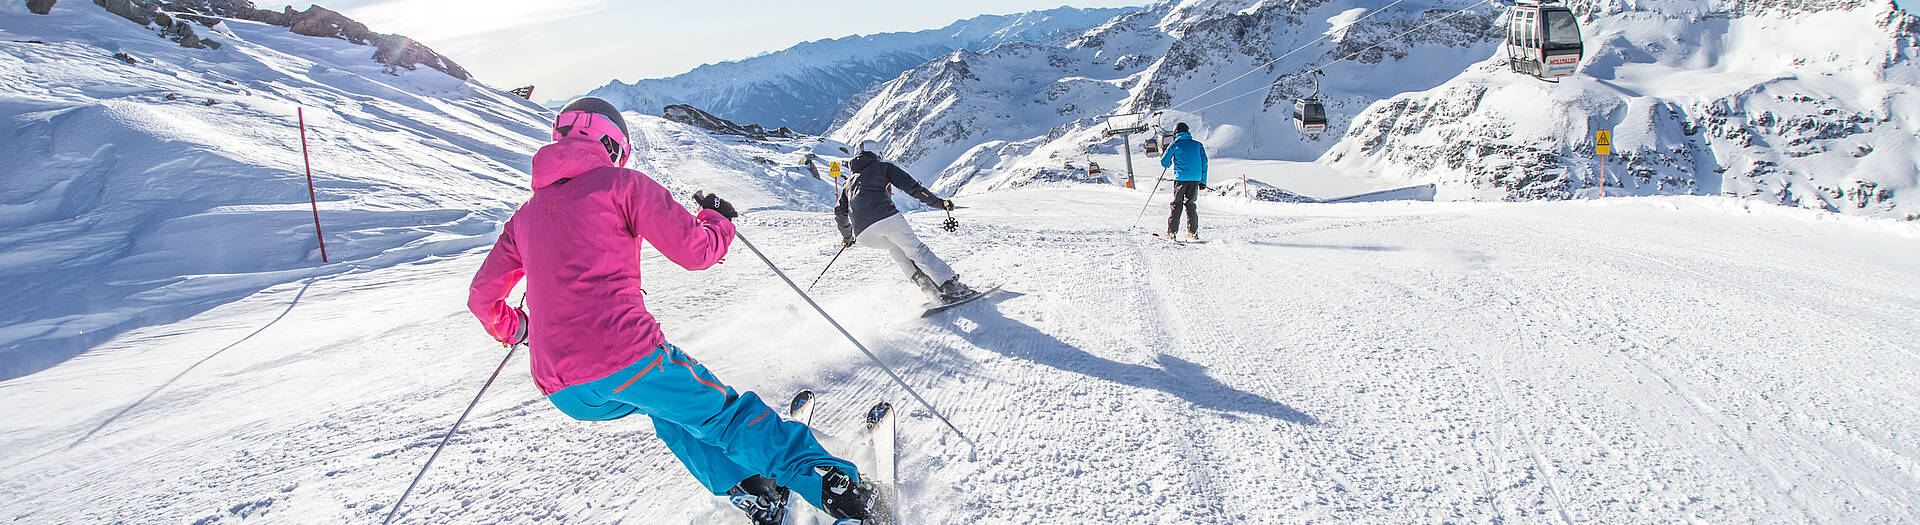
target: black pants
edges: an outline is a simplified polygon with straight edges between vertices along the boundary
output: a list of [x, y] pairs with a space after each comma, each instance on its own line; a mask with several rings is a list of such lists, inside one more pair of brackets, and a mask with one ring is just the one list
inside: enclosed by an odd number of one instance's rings
[[1174, 199], [1171, 205], [1171, 214], [1168, 221], [1167, 232], [1171, 233], [1176, 231], [1183, 208], [1188, 216], [1187, 229], [1189, 233], [1197, 234], [1198, 220], [1196, 202], [1199, 190], [1203, 184], [1199, 182], [1177, 181], [1174, 190]]

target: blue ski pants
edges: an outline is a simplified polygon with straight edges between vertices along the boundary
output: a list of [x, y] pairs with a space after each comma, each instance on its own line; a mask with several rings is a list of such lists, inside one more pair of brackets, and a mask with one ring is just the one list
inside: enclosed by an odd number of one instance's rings
[[714, 376], [708, 369], [671, 344], [663, 344], [648, 356], [600, 380], [565, 388], [547, 397], [558, 409], [577, 420], [606, 421], [641, 413], [651, 417], [657, 435], [702, 485], [715, 495], [723, 495], [736, 484], [754, 475], [764, 476], [802, 496], [818, 508], [823, 478], [814, 467], [837, 467], [858, 481], [859, 477], [854, 465], [827, 452], [803, 423], [785, 420], [751, 391], [741, 396]]

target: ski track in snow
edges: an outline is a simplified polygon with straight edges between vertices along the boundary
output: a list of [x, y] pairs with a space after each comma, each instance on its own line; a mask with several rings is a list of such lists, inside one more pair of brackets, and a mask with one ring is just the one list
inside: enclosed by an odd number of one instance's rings
[[[648, 298], [672, 339], [737, 387], [779, 405], [800, 386], [820, 393], [816, 427], [831, 449], [854, 452], [863, 408], [882, 398], [901, 408], [903, 512], [909, 522], [1386, 522], [1903, 521], [1916, 519], [1915, 358], [1920, 275], [1893, 262], [1920, 252], [1915, 240], [1766, 215], [1738, 216], [1680, 199], [1610, 203], [1274, 205], [1202, 201], [1206, 245], [1173, 246], [1116, 225], [1137, 212], [1137, 191], [1093, 188], [1014, 191], [972, 197], [957, 234], [938, 231], [939, 213], [910, 215], [931, 246], [974, 283], [1010, 278], [1006, 291], [932, 319], [919, 319], [916, 293], [879, 251], [850, 249], [814, 292], [826, 308], [982, 445], [973, 453], [743, 252], [711, 272], [685, 272], [648, 253]], [[463, 310], [466, 280], [479, 260], [477, 252], [377, 271], [317, 277], [289, 310], [300, 283], [278, 286], [181, 322], [135, 330], [54, 369], [0, 384], [0, 399], [23, 412], [0, 433], [0, 505], [15, 522], [368, 522], [380, 517], [500, 355]], [[734, 521], [736, 512], [701, 492], [639, 418], [593, 424], [568, 420], [537, 396], [519, 356], [449, 446], [401, 515], [404, 522], [648, 523]], [[747, 216], [741, 228], [793, 277], [812, 276], [833, 254], [831, 217], [817, 212], [771, 211]], [[1874, 249], [1821, 251], [1821, 231], [1879, 241]], [[206, 355], [275, 320], [282, 319], [213, 360]]]

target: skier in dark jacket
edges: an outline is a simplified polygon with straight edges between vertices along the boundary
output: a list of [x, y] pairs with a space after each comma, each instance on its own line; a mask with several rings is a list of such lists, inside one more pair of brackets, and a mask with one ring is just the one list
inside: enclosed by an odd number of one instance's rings
[[1196, 202], [1199, 190], [1207, 183], [1208, 160], [1204, 146], [1192, 137], [1188, 125], [1183, 122], [1176, 125], [1176, 140], [1167, 146], [1161, 160], [1163, 167], [1172, 167], [1176, 174], [1174, 196], [1166, 234], [1169, 239], [1174, 238], [1183, 208], [1188, 216], [1186, 240], [1197, 240], [1198, 219]]
[[933, 254], [918, 238], [893, 203], [890, 189], [897, 187], [929, 206], [939, 209], [953, 210], [953, 201], [941, 199], [896, 165], [880, 160], [872, 147], [863, 144], [862, 151], [848, 164], [853, 173], [843, 188], [835, 208], [836, 222], [846, 248], [858, 244], [888, 251], [911, 281], [918, 285], [934, 302], [945, 304], [971, 295], [975, 292], [961, 281], [948, 264]]

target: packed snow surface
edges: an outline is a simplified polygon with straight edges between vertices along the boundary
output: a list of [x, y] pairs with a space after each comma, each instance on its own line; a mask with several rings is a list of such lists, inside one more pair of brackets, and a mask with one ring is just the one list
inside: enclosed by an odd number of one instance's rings
[[[877, 250], [850, 250], [815, 291], [828, 310], [982, 444], [972, 451], [861, 357], [739, 244], [725, 266], [693, 274], [647, 252], [649, 302], [672, 339], [734, 385], [779, 400], [802, 387], [821, 393], [817, 429], [835, 451], [853, 451], [862, 406], [886, 398], [902, 408], [902, 489], [908, 523], [1028, 522], [1567, 521], [1914, 521], [1920, 377], [1920, 233], [1907, 226], [1710, 198], [1668, 197], [1526, 204], [1396, 203], [1320, 205], [1201, 201], [1209, 244], [1172, 246], [1128, 227], [1144, 192], [1092, 186], [998, 192], [969, 199], [958, 234], [940, 233], [930, 212], [910, 217], [933, 248], [977, 284], [1008, 278], [1008, 291], [928, 320], [918, 317], [916, 293]], [[0, 507], [20, 522], [365, 522], [379, 519], [504, 354], [462, 307], [468, 280], [481, 260], [479, 252], [285, 284], [179, 322], [134, 330], [53, 369], [0, 384], [0, 404], [10, 407], [0, 442]], [[603, 423], [573, 422], [542, 400], [517, 355], [410, 500], [402, 520], [414, 523], [657, 523], [735, 519], [719, 498], [706, 496], [639, 418]], [[796, 279], [819, 271], [836, 248], [829, 214], [772, 210], [743, 217], [740, 231]]]

